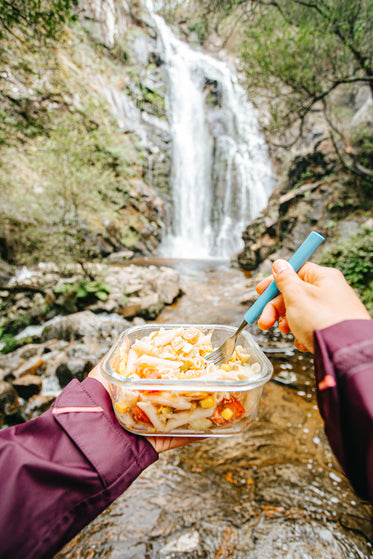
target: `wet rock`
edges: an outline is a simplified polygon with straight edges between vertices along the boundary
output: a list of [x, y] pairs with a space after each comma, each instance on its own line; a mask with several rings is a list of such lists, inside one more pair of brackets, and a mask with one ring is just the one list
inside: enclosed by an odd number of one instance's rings
[[27, 374], [17, 379], [12, 382], [12, 384], [15, 389], [17, 393], [22, 399], [27, 400], [32, 396], [40, 393], [42, 389], [42, 379], [39, 375]]
[[26, 421], [33, 419], [39, 416], [43, 413], [48, 410], [55, 400], [55, 397], [50, 395], [43, 395], [39, 394], [33, 396], [25, 403], [20, 412], [23, 420]]
[[19, 402], [17, 394], [14, 388], [10, 383], [0, 380], [0, 426], [4, 425], [5, 417], [13, 415], [18, 411], [19, 407]]
[[19, 378], [25, 376], [34, 375], [35, 372], [39, 370], [43, 363], [43, 359], [40, 355], [36, 355], [30, 359], [29, 359], [22, 364], [16, 370], [12, 371], [16, 378]]
[[109, 254], [111, 255], [108, 257], [108, 261], [111, 262], [121, 263], [121, 262], [129, 260], [134, 257], [134, 252], [130, 250], [120, 250], [120, 251]]
[[94, 363], [92, 361], [83, 359], [71, 359], [67, 362], [61, 363], [56, 370], [56, 375], [62, 388], [66, 386], [71, 380], [75, 378], [82, 381], [94, 367]]
[[56, 318], [44, 327], [42, 334], [42, 340], [45, 341], [53, 339], [62, 339], [67, 341], [80, 339], [86, 336], [95, 335], [100, 326], [100, 320], [95, 314], [90, 311], [82, 311], [84, 312], [75, 313], [71, 315]]
[[[6, 262], [0, 258], [0, 286], [5, 286], [12, 276], [14, 272], [13, 268]], [[1, 241], [0, 239], [0, 255], [1, 253]]]

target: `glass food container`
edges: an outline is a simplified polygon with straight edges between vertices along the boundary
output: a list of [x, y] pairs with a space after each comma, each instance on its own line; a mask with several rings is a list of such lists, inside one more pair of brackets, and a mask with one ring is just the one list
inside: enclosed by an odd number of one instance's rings
[[[250, 334], [244, 330], [238, 338], [235, 357], [236, 363], [218, 367], [211, 365], [201, 357], [199, 363], [200, 372], [193, 370], [193, 357], [188, 362], [188, 356], [196, 355], [197, 340], [211, 340], [210, 347], [205, 345], [200, 355], [207, 354], [218, 347], [236, 331], [235, 327], [223, 325], [202, 325], [158, 324], [154, 323], [127, 328], [121, 335], [101, 363], [101, 371], [108, 382], [114, 410], [121, 425], [128, 431], [140, 435], [215, 437], [229, 436], [245, 430], [256, 417], [264, 384], [270, 380], [273, 370], [271, 363]], [[157, 351], [149, 349], [149, 339], [155, 336], [158, 344]], [[173, 337], [171, 343], [160, 348], [161, 359], [157, 353], [161, 340], [166, 341]], [[171, 364], [181, 363], [181, 368], [169, 369], [167, 354], [171, 360]], [[156, 369], [165, 367], [169, 378], [164, 378]], [[137, 352], [135, 358], [137, 373], [132, 374], [135, 349]]]

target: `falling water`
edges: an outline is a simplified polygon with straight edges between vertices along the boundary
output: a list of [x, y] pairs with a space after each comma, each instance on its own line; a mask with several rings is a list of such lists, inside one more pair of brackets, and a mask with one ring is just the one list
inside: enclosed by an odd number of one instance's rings
[[164, 256], [188, 258], [229, 258], [242, 247], [241, 235], [248, 222], [260, 213], [274, 187], [274, 178], [265, 143], [259, 131], [255, 112], [244, 91], [226, 64], [208, 55], [194, 50], [188, 45], [177, 39], [162, 18], [153, 13], [151, 2], [146, 2], [158, 31], [159, 46], [164, 60], [166, 88], [166, 108], [172, 136], [172, 169], [173, 207], [161, 251]]

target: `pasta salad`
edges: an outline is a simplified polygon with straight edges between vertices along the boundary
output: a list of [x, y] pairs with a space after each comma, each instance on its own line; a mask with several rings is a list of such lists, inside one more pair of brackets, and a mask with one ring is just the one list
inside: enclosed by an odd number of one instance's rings
[[[156, 390], [150, 390], [120, 387], [114, 399], [114, 409], [119, 420], [125, 428], [141, 434], [202, 434], [225, 430], [232, 432], [241, 431], [243, 422], [247, 426], [255, 415], [262, 386], [239, 392], [221, 389], [203, 390], [204, 383], [209, 386], [216, 381], [243, 381], [257, 377], [261, 371], [261, 366], [258, 362], [250, 364], [251, 356], [241, 345], [237, 346], [229, 362], [219, 366], [207, 362], [204, 357], [215, 349], [211, 341], [213, 331], [205, 332], [200, 328], [192, 327], [161, 328], [131, 343], [127, 337], [119, 347], [111, 364], [114, 371], [125, 378], [133, 380], [167, 380], [180, 382], [180, 390], [171, 390], [167, 388], [167, 383]], [[197, 380], [200, 390], [189, 390], [183, 381]]]

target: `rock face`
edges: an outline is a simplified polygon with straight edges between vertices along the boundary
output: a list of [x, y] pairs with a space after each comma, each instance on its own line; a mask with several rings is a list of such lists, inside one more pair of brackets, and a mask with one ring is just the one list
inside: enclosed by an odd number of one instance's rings
[[[348, 178], [334, 160], [331, 153], [316, 150], [303, 156], [298, 156], [293, 160], [284, 183], [273, 192], [267, 207], [258, 218], [249, 223], [242, 236], [245, 244], [244, 248], [237, 256], [237, 264], [247, 270], [258, 270], [264, 273], [270, 273], [272, 261], [280, 257], [288, 259], [311, 231], [316, 230], [330, 238], [338, 232], [340, 220], [346, 219], [364, 206], [364, 196], [359, 187]], [[364, 216], [357, 216], [358, 223], [365, 220]]]
[[[90, 2], [79, 0], [81, 11], [79, 17], [82, 24], [97, 41], [105, 45], [113, 54], [123, 58], [125, 79], [114, 75], [114, 80], [102, 75], [95, 77], [96, 86], [108, 102], [121, 130], [127, 133], [135, 133], [139, 145], [144, 153], [143, 168], [142, 168], [144, 183], [161, 195], [162, 199], [170, 201], [171, 150], [172, 142], [169, 123], [167, 119], [165, 103], [165, 88], [163, 72], [163, 60], [157, 44], [157, 35], [143, 2], [123, 2], [100, 0]], [[141, 187], [136, 194], [141, 193]], [[159, 208], [159, 203], [154, 206]]]

